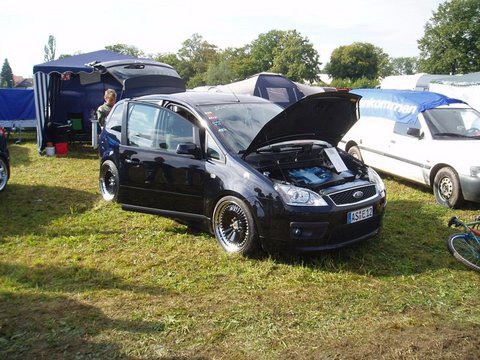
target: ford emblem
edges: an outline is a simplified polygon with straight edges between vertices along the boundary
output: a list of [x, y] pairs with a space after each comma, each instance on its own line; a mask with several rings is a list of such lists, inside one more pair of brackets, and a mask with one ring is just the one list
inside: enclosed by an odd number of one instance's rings
[[357, 192], [353, 193], [353, 197], [357, 199], [359, 199], [363, 197], [364, 195], [365, 194], [361, 191], [355, 191]]

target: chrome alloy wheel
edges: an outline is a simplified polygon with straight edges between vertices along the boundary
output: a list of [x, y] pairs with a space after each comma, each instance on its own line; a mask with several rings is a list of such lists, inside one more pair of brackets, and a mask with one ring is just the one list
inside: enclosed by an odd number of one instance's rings
[[242, 248], [248, 239], [250, 230], [246, 214], [239, 205], [232, 201], [227, 201], [219, 205], [221, 207], [215, 212], [215, 216], [213, 220], [214, 230], [218, 240], [220, 241], [222, 246], [229, 252], [235, 252]]
[[0, 159], [0, 191], [4, 189], [6, 187], [8, 179], [9, 174], [8, 173], [8, 168], [6, 163], [1, 157]]
[[117, 187], [117, 183], [115, 175], [109, 170], [107, 170], [100, 180], [100, 187], [103, 198], [107, 201], [109, 201], [113, 200], [116, 194]]

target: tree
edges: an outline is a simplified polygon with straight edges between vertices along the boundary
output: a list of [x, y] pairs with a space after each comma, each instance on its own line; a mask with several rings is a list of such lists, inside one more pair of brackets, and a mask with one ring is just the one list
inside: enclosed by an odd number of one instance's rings
[[279, 42], [273, 53], [274, 57], [273, 61], [273, 65], [270, 70], [274, 72], [281, 73], [293, 81], [299, 81], [306, 80], [310, 82], [313, 82], [319, 79], [318, 75], [320, 71], [320, 65], [318, 52], [314, 48], [307, 38], [303, 38], [296, 30], [290, 30], [281, 37]]
[[177, 55], [179, 59], [177, 66], [177, 70], [182, 77], [187, 82], [187, 86], [193, 87], [205, 84], [205, 77], [209, 64], [217, 60], [217, 48], [216, 46], [205, 41], [201, 35], [197, 34], [193, 34], [189, 39], [185, 40], [182, 44], [182, 48], [180, 48]]
[[47, 62], [54, 60], [55, 60], [56, 46], [56, 39], [53, 35], [49, 35], [48, 41], [46, 45], [44, 47], [44, 61]]
[[379, 60], [377, 77], [373, 79], [380, 78], [384, 78], [387, 76], [392, 75], [393, 71], [393, 69], [390, 56], [384, 52], [382, 48], [378, 47], [374, 47], [374, 48]]
[[118, 43], [111, 45], [105, 46], [105, 49], [111, 51], [126, 55], [128, 55], [132, 56], [136, 58], [142, 57], [145, 55], [144, 52], [137, 48], [136, 46]]
[[0, 87], [12, 88], [13, 86], [13, 74], [12, 70], [8, 61], [8, 59], [5, 59], [2, 68], [0, 75]]
[[177, 68], [177, 66], [180, 60], [178, 58], [176, 54], [170, 53], [161, 53], [154, 56], [153, 59], [154, 60], [158, 62], [164, 63], [174, 67], [175, 68]]
[[286, 33], [285, 31], [277, 30], [272, 30], [264, 34], [260, 34], [250, 45], [250, 55], [252, 58], [254, 65], [254, 73], [257, 73], [265, 71], [269, 71], [273, 66], [274, 59], [276, 50], [281, 40], [285, 37]]
[[392, 58], [390, 61], [392, 71], [391, 75], [408, 75], [415, 74], [417, 70], [417, 58], [415, 57], [400, 57], [396, 58]]
[[425, 26], [424, 36], [418, 42], [420, 52], [419, 67], [420, 71], [436, 74], [449, 73], [453, 74], [480, 71], [480, 0], [451, 0], [439, 5], [437, 10]]
[[236, 78], [235, 74], [228, 63], [226, 61], [222, 61], [217, 64], [213, 62], [209, 64], [207, 71], [205, 75], [205, 80], [206, 84], [211, 85], [227, 84], [235, 80]]
[[226, 62], [230, 68], [234, 75], [232, 81], [244, 79], [258, 72], [259, 72], [251, 55], [250, 48], [250, 44], [242, 47], [236, 48], [228, 48], [218, 53], [218, 57], [220, 60], [220, 62]]
[[330, 61], [325, 67], [325, 71], [334, 78], [357, 80], [363, 77], [370, 79], [376, 79], [379, 74], [379, 67], [382, 61], [383, 60], [378, 48], [369, 43], [354, 42], [353, 44], [339, 47], [334, 50], [331, 55]]

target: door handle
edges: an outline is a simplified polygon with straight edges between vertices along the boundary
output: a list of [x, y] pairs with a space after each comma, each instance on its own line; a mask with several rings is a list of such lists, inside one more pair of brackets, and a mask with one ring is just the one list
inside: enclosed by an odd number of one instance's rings
[[127, 158], [126, 160], [125, 158], [125, 162], [129, 164], [137, 165], [141, 164], [141, 161], [140, 160], [135, 158], [136, 159], [131, 159]]
[[394, 140], [390, 140], [390, 143], [395, 144], [396, 144], [396, 141]]

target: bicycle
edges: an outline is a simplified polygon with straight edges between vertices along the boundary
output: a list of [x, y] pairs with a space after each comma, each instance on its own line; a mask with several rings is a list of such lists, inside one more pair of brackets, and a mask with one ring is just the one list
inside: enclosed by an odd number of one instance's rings
[[469, 268], [480, 272], [480, 216], [477, 216], [473, 222], [464, 222], [455, 217], [451, 218], [448, 223], [449, 227], [462, 227], [466, 232], [452, 234], [447, 241], [447, 247], [450, 253], [459, 261]]

